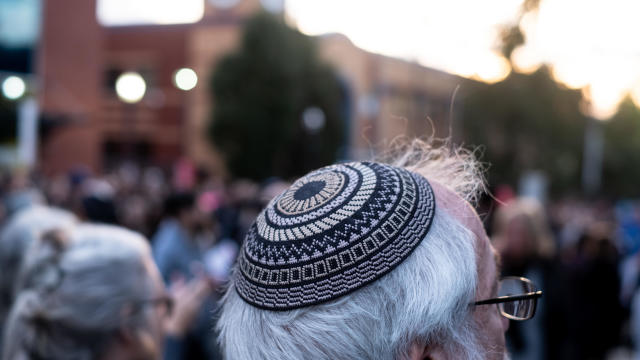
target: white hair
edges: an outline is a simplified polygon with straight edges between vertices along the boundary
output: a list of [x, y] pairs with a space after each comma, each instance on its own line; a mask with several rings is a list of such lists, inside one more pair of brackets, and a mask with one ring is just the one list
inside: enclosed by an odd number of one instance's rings
[[18, 296], [10, 314], [4, 342], [3, 359], [39, 358], [56, 359], [93, 359], [98, 357], [121, 328], [128, 327], [135, 329], [144, 328], [148, 322], [146, 311], [134, 311], [130, 314], [125, 314], [128, 307], [148, 299], [153, 285], [147, 268], [150, 257], [150, 249], [141, 235], [121, 228], [103, 225], [84, 225], [74, 229], [70, 236], [60, 233], [48, 233], [38, 241], [37, 245], [31, 248], [27, 256], [32, 260], [21, 275], [21, 282], [24, 286]]
[[[326, 303], [283, 312], [261, 310], [244, 302], [231, 284], [224, 297], [221, 316], [218, 322], [219, 337], [226, 359], [406, 359], [412, 345], [439, 346], [450, 356], [459, 359], [481, 359], [484, 355], [480, 349], [475, 323], [472, 319], [471, 303], [475, 297], [477, 285], [477, 273], [475, 245], [475, 235], [442, 207], [437, 207], [432, 226], [422, 242], [408, 258], [395, 269], [376, 281], [350, 294]], [[465, 199], [474, 199], [478, 190], [483, 188], [483, 182], [472, 156], [466, 153], [432, 148], [423, 141], [411, 143], [407, 151], [394, 165], [402, 166], [447, 186]]]
[[34, 205], [22, 210], [11, 217], [0, 235], [0, 279], [0, 323], [3, 323], [15, 297], [17, 280], [26, 253], [31, 244], [45, 232], [57, 229], [69, 229], [77, 223], [76, 217], [71, 213], [61, 209], [38, 205]]
[[399, 138], [392, 148], [381, 160], [389, 163], [395, 166], [405, 168], [421, 175], [429, 180], [436, 181], [461, 197], [468, 202], [473, 204], [478, 200], [480, 195], [486, 192], [486, 185], [484, 177], [485, 164], [478, 161], [476, 155], [478, 149], [471, 151], [461, 147], [452, 146], [449, 139], [443, 139], [440, 146], [435, 145], [436, 140], [426, 141], [415, 139], [408, 141]]

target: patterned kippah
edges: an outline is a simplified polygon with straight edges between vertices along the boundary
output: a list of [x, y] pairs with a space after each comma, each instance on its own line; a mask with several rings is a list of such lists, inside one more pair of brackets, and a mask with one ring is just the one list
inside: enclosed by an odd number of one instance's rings
[[377, 163], [364, 162], [334, 165], [314, 171], [296, 181], [290, 188], [275, 198], [259, 215], [247, 234], [239, 257], [234, 279], [235, 288], [242, 299], [256, 307], [271, 310], [288, 310], [332, 300], [364, 286], [378, 279], [395, 268], [418, 246], [429, 230], [435, 213], [435, 198], [430, 185], [424, 177], [404, 169]]

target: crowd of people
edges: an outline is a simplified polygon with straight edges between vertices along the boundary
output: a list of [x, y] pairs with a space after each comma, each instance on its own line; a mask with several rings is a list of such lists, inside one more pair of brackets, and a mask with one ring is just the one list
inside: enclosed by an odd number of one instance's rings
[[[624, 325], [630, 310], [629, 298], [624, 299], [621, 287], [622, 270], [621, 265], [624, 256], [633, 256], [620, 242], [616, 233], [618, 226], [612, 206], [603, 202], [595, 204], [568, 200], [553, 203], [548, 212], [536, 201], [528, 199], [514, 199], [499, 207], [493, 218], [492, 237], [494, 245], [502, 256], [502, 270], [505, 275], [520, 274], [532, 280], [545, 290], [545, 296], [541, 299], [537, 317], [527, 323], [513, 323], [507, 334], [514, 359], [604, 359], [616, 348], [630, 345], [632, 335]], [[635, 292], [637, 284], [627, 291]]]
[[[228, 182], [195, 169], [186, 161], [169, 170], [125, 164], [99, 177], [82, 168], [49, 179], [27, 171], [9, 171], [0, 176], [0, 268], [0, 320], [3, 359], [59, 358], [80, 359], [119, 358], [222, 359], [216, 329], [220, 300], [241, 244], [260, 211], [291, 184], [276, 178], [260, 183], [243, 180]], [[481, 202], [479, 212], [496, 251], [500, 254], [502, 275], [525, 276], [545, 291], [534, 318], [527, 322], [512, 322], [507, 333], [507, 344], [513, 359], [604, 359], [614, 348], [640, 346], [640, 203], [631, 201], [616, 203], [570, 199], [542, 202], [526, 198], [512, 197]]]
[[[259, 185], [248, 180], [224, 184], [193, 170], [188, 164], [181, 163], [172, 172], [126, 164], [102, 176], [96, 176], [81, 168], [61, 176], [46, 178], [31, 172], [15, 171], [4, 173], [1, 178], [0, 237], [0, 322], [3, 333], [3, 358], [56, 358], [95, 359], [97, 354], [111, 354], [103, 358], [157, 358], [161, 353], [165, 359], [220, 359], [216, 340], [214, 315], [219, 298], [245, 232], [267, 200], [287, 184], [274, 180]], [[26, 335], [26, 340], [17, 341], [14, 334]], [[64, 340], [78, 336], [75, 342]]]

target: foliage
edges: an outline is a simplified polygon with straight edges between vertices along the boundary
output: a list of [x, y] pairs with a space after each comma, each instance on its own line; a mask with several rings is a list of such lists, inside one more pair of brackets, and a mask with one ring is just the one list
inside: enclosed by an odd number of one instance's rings
[[504, 81], [491, 85], [477, 84], [466, 97], [464, 105], [464, 138], [474, 145], [483, 145], [485, 149], [484, 159], [490, 163], [489, 176], [490, 183], [494, 184], [507, 183], [515, 186], [523, 173], [529, 170], [540, 170], [547, 174], [552, 192], [580, 190], [580, 168], [586, 119], [580, 112], [581, 95], [579, 91], [565, 89], [556, 83], [551, 77], [548, 70], [544, 67], [530, 75], [513, 73]]
[[[336, 75], [330, 67], [319, 60], [314, 40], [289, 27], [280, 19], [265, 13], [260, 13], [247, 22], [239, 50], [226, 56], [217, 64], [211, 82], [214, 107], [209, 128], [209, 136], [216, 148], [221, 151], [232, 174], [237, 177], [246, 177], [259, 180], [272, 176], [291, 177], [301, 175], [312, 169], [335, 162], [338, 147], [343, 143], [343, 121], [340, 110], [342, 97], [341, 88]], [[324, 128], [314, 134], [306, 130], [301, 121], [303, 110], [312, 106], [322, 109], [326, 119]]]
[[537, 12], [540, 4], [540, 0], [525, 0], [521, 5], [516, 21], [513, 23], [503, 25], [499, 30], [499, 49], [504, 58], [511, 61], [511, 56], [514, 50], [526, 42], [526, 37], [520, 25], [524, 16], [529, 13]]
[[[518, 176], [528, 169], [543, 169], [550, 178], [552, 191], [567, 191], [574, 192], [581, 187], [579, 174], [584, 138], [585, 117], [579, 113], [580, 95], [577, 91], [569, 91], [554, 83], [548, 75], [548, 70], [543, 70], [531, 75], [513, 74], [502, 83], [488, 86], [488, 89], [476, 90], [468, 100], [466, 117], [468, 138], [479, 144], [486, 144], [487, 160], [493, 164], [489, 175], [494, 181], [515, 184]], [[614, 117], [603, 124], [604, 146], [601, 194], [613, 197], [640, 197], [640, 109], [629, 99], [625, 99]], [[502, 55], [510, 61], [514, 50], [527, 42], [521, 27], [522, 18], [527, 14], [538, 11], [541, 0], [524, 0], [515, 22], [503, 25], [499, 30], [498, 46]]]
[[604, 123], [603, 189], [609, 194], [618, 197], [640, 197], [640, 111], [628, 97], [621, 105], [616, 115], [611, 119]]
[[500, 44], [500, 52], [505, 58], [510, 60], [511, 56], [515, 49], [525, 43], [525, 36], [521, 29], [519, 25], [513, 26], [507, 26], [501, 27], [499, 32]]

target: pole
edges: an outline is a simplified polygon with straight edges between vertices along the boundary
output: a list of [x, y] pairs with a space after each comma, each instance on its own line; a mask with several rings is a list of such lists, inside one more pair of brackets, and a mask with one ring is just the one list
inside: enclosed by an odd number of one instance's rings
[[18, 105], [18, 145], [17, 150], [18, 162], [23, 165], [30, 168], [36, 165], [36, 161], [38, 134], [38, 106], [37, 102], [33, 97], [27, 98]]

